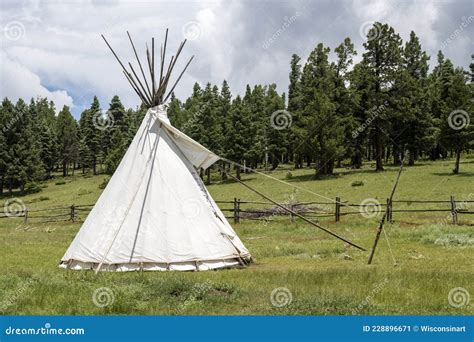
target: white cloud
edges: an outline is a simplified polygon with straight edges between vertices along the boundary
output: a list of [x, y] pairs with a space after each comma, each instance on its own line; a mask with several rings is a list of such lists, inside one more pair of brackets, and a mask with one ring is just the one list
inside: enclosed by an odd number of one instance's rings
[[[190, 94], [194, 82], [220, 84], [226, 78], [234, 94], [244, 92], [246, 83], [277, 83], [279, 91], [287, 91], [290, 54], [299, 53], [304, 59], [317, 43], [322, 42], [333, 49], [348, 35], [355, 43], [360, 57], [362, 53], [362, 39], [359, 35], [360, 24], [372, 20], [388, 22], [405, 40], [413, 29], [419, 37], [423, 47], [432, 57], [432, 63], [441, 44], [459, 25], [462, 15], [472, 15], [472, 4], [467, 0], [456, 2], [429, 1], [407, 2], [402, 0], [337, 2], [332, 0], [259, 1], [132, 1], [99, 0], [88, 2], [68, 2], [64, 3], [32, 1], [17, 2], [2, 1], [0, 22], [1, 56], [6, 62], [0, 66], [2, 87], [0, 96], [23, 97], [47, 96], [53, 100], [71, 104], [71, 96], [76, 106], [76, 113], [91, 102], [93, 95], [97, 95], [105, 108], [114, 94], [118, 94], [126, 107], [135, 107], [140, 102], [123, 76], [120, 68], [100, 37], [103, 32], [123, 60], [135, 62], [125, 31], [129, 29], [144, 62], [144, 47], [153, 35], [157, 44], [157, 56], [166, 26], [170, 29], [168, 59], [173, 54], [183, 37], [182, 28], [187, 22], [198, 22], [201, 33], [198, 39], [188, 42], [176, 69], [177, 73], [191, 55], [197, 55], [176, 91], [179, 98], [185, 98]], [[472, 48], [472, 39], [474, 27], [474, 22], [446, 48], [446, 54], [456, 65], [467, 66]], [[24, 33], [20, 40], [5, 40], [5, 26], [14, 20], [24, 25]], [[281, 28], [285, 19], [299, 12], [296, 20], [266, 50], [261, 45]]]
[[46, 97], [55, 102], [57, 111], [58, 111], [65, 105], [72, 106], [73, 102], [72, 97], [68, 95], [67, 90], [49, 90], [43, 85], [41, 83], [40, 77], [21, 64], [12, 60], [4, 53], [0, 51], [1, 69], [1, 89], [0, 93], [2, 98], [7, 97], [14, 101], [22, 98], [27, 101], [33, 97]]

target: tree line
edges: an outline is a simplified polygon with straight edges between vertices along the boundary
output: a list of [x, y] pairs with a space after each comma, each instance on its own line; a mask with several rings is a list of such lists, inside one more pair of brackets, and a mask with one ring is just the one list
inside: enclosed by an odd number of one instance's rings
[[[276, 169], [280, 163], [293, 164], [294, 168], [315, 167], [315, 178], [334, 173], [334, 167], [347, 166], [359, 169], [364, 161], [374, 161], [375, 171], [382, 171], [387, 163], [399, 164], [404, 159], [411, 165], [421, 158], [437, 159], [456, 156], [453, 172], [458, 174], [461, 153], [472, 149], [474, 142], [472, 119], [474, 92], [474, 62], [467, 71], [455, 66], [441, 51], [437, 54], [437, 62], [433, 70], [429, 70], [429, 56], [423, 50], [416, 34], [412, 31], [406, 43], [388, 24], [376, 23], [368, 33], [360, 63], [354, 64], [357, 53], [351, 40], [347, 38], [332, 51], [320, 42], [305, 61], [294, 53], [289, 64], [289, 85], [287, 93], [279, 93], [275, 84], [247, 86], [244, 94], [234, 97], [225, 79], [220, 87], [208, 83], [203, 87], [196, 82], [190, 97], [183, 101], [172, 95], [168, 108], [168, 114], [173, 125], [221, 156], [238, 163], [235, 167], [238, 178], [243, 167]], [[117, 95], [111, 99], [107, 112], [102, 109], [95, 96], [90, 107], [82, 112], [79, 122], [75, 120], [68, 107], [64, 106], [56, 116], [54, 103], [43, 98], [32, 99], [28, 105], [22, 98], [14, 104], [5, 97], [0, 106], [0, 194], [6, 189], [11, 193], [12, 189], [29, 190], [37, 187], [37, 181], [49, 178], [59, 170], [65, 177], [76, 172], [113, 173], [133, 138], [146, 110], [144, 106], [134, 109], [125, 109]], [[223, 178], [232, 165], [223, 161], [219, 167]]]
[[314, 165], [316, 178], [333, 174], [334, 168], [343, 165], [359, 169], [365, 160], [374, 161], [376, 171], [382, 171], [387, 163], [399, 164], [405, 159], [410, 166], [421, 158], [437, 159], [456, 156], [453, 173], [459, 173], [461, 152], [472, 149], [474, 142], [472, 119], [474, 92], [474, 62], [467, 71], [457, 67], [439, 51], [436, 64], [430, 73], [429, 64], [430, 56], [424, 51], [415, 32], [411, 32], [408, 41], [404, 42], [390, 25], [376, 22], [368, 33], [361, 61], [355, 65], [354, 58], [357, 54], [349, 37], [334, 49], [334, 61], [330, 63], [331, 49], [320, 42], [305, 61], [295, 53], [290, 60], [289, 86], [287, 95], [278, 93], [275, 85], [247, 87], [244, 96], [232, 98], [226, 81], [219, 87], [208, 84], [203, 90], [196, 82], [191, 96], [184, 103], [173, 97], [169, 110], [173, 123], [196, 140], [227, 158], [252, 168], [267, 165], [273, 170], [281, 163], [293, 163], [295, 168]]
[[113, 173], [128, 147], [145, 112], [143, 108], [135, 110], [130, 109], [125, 110], [118, 96], [114, 96], [111, 101], [107, 113], [101, 110], [98, 98], [94, 97], [91, 107], [82, 112], [79, 122], [75, 120], [68, 106], [64, 106], [57, 116], [54, 103], [44, 98], [32, 99], [28, 105], [23, 99], [19, 99], [15, 105], [5, 97], [0, 106], [0, 195], [7, 189], [11, 195], [12, 190], [18, 188], [22, 191], [36, 191], [39, 187], [38, 182], [52, 177], [53, 172], [61, 172], [63, 176], [73, 175], [77, 169], [84, 173], [89, 171], [95, 174], [99, 172]]

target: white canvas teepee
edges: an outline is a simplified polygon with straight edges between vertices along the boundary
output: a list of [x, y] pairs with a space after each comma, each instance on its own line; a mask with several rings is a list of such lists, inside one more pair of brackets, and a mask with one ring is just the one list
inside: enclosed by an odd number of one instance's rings
[[193, 58], [190, 59], [168, 93], [166, 91], [172, 70], [186, 42], [182, 42], [166, 69], [165, 65], [168, 30], [166, 30], [164, 45], [160, 51], [159, 75], [155, 75], [154, 37], [151, 43], [151, 52], [146, 48], [149, 73], [148, 81], [130, 35], [127, 34], [133, 49], [143, 78], [139, 77], [130, 63], [130, 71], [124, 66], [104, 36], [104, 40], [120, 64], [127, 79], [148, 110], [135, 137], [110, 181], [60, 262], [60, 267], [78, 270], [83, 269], [118, 271], [149, 270], [205, 270], [246, 265], [252, 258], [204, 186], [196, 169], [207, 168], [217, 161], [219, 157], [171, 125], [164, 105]]
[[250, 259], [250, 255], [204, 186], [195, 168], [207, 168], [220, 158], [172, 126], [168, 120], [165, 107], [162, 105], [149, 109], [137, 133], [119, 166], [67, 251], [61, 260], [60, 267], [75, 269], [96, 269], [118, 271], [147, 270], [204, 270], [244, 265]]

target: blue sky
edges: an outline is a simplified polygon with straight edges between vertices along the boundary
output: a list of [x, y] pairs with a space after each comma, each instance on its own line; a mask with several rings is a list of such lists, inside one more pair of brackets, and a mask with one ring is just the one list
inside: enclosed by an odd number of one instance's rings
[[365, 31], [375, 21], [387, 22], [406, 39], [412, 29], [418, 34], [423, 47], [431, 56], [431, 63], [436, 62], [436, 52], [441, 49], [457, 66], [468, 67], [474, 48], [474, 1], [310, 1], [306, 0], [290, 1], [130, 1], [108, 0], [53, 2], [55, 1], [1, 1], [0, 96], [13, 99], [45, 96], [55, 101], [59, 110], [64, 105], [70, 106], [76, 117], [89, 105], [94, 94], [98, 96], [102, 106], [106, 108], [113, 95], [118, 94], [126, 107], [135, 107], [140, 103], [124, 78], [118, 65], [100, 37], [103, 32], [123, 59], [133, 61], [133, 56], [125, 31], [130, 31], [139, 50], [140, 55], [144, 57], [144, 45], [153, 37], [161, 43], [166, 26], [170, 29], [170, 51], [174, 51], [181, 40], [187, 36], [189, 41], [182, 55], [181, 67], [190, 55], [196, 56], [176, 92], [178, 97], [183, 99], [189, 96], [194, 82], [221, 84], [223, 79], [227, 79], [234, 95], [243, 92], [247, 83], [276, 83], [280, 92], [287, 90], [290, 57], [294, 52], [305, 58], [319, 41], [333, 49], [348, 36], [353, 40], [359, 53], [356, 61], [360, 60]]

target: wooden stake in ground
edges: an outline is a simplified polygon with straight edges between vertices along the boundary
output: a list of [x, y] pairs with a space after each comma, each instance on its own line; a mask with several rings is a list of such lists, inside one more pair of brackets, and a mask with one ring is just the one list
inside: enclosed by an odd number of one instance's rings
[[331, 231], [319, 225], [300, 214], [278, 203], [262, 193], [246, 184], [237, 178], [230, 174], [225, 171], [228, 176], [241, 184], [250, 190], [256, 193], [267, 200], [271, 202], [282, 209], [300, 218], [306, 222], [331, 235], [345, 242], [354, 247], [358, 248], [360, 250], [365, 251], [367, 250], [351, 242]]
[[392, 191], [389, 199], [387, 203], [387, 206], [380, 223], [376, 235], [370, 256], [369, 257], [368, 262], [369, 266], [372, 262], [378, 242], [386, 220], [388, 212], [389, 212], [393, 198], [394, 195], [403, 169], [405, 158], [403, 158], [397, 177], [396, 181], [392, 189]]

